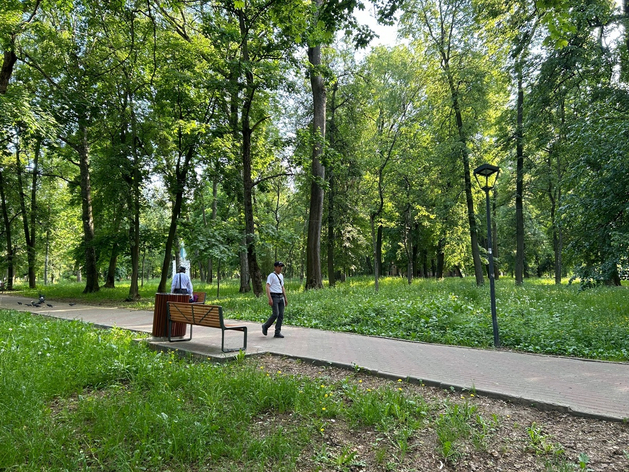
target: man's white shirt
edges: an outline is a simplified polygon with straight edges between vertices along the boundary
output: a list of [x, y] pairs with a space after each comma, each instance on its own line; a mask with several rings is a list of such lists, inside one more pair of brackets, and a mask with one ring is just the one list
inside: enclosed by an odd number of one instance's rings
[[278, 293], [282, 294], [283, 292], [282, 288], [284, 283], [283, 274], [278, 274], [275, 272], [271, 272], [267, 278], [267, 282], [266, 282], [269, 286], [270, 293]]

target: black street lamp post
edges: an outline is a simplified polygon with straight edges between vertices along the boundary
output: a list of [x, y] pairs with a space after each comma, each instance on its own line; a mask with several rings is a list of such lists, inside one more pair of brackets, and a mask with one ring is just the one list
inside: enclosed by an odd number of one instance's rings
[[[483, 164], [474, 170], [475, 177], [481, 189], [485, 191], [486, 197], [487, 242], [487, 246], [489, 263], [489, 273], [491, 305], [491, 310], [494, 340], [494, 346], [499, 348], [500, 344], [499, 332], [496, 311], [496, 305], [495, 288], [493, 255], [491, 234], [490, 207], [490, 202], [489, 193], [494, 187], [500, 171], [499, 167], [488, 164]], [[480, 181], [484, 177], [484, 182]]]

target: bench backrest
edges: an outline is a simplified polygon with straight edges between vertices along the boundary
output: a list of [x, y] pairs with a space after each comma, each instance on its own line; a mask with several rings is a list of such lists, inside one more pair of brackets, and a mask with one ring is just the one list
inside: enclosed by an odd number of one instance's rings
[[195, 302], [198, 303], [204, 303], [206, 299], [206, 292], [193, 292], [193, 298], [195, 298], [196, 296]]
[[171, 320], [175, 322], [182, 322], [190, 324], [219, 328], [223, 329], [224, 325], [222, 307], [215, 305], [206, 305], [199, 303], [191, 303], [167, 301], [168, 310], [168, 314]]

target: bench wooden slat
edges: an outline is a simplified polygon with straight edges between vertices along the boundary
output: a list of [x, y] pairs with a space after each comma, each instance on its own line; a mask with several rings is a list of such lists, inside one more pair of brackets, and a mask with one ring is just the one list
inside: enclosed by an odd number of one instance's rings
[[[247, 341], [247, 326], [225, 325], [223, 315], [222, 307], [217, 305], [206, 305], [202, 303], [189, 303], [168, 301], [167, 304], [168, 326], [168, 338], [170, 342], [185, 341], [189, 341], [192, 337], [192, 329], [193, 325], [209, 327], [221, 329], [222, 335], [222, 341], [221, 348], [223, 352], [236, 351], [242, 349], [246, 349]], [[225, 350], [224, 345], [225, 330], [235, 330], [244, 332], [244, 338], [243, 347], [239, 349], [235, 349]], [[173, 340], [171, 336], [171, 328], [173, 322], [182, 322], [190, 325], [190, 337], [183, 339]]]
[[204, 303], [206, 299], [206, 292], [193, 292], [193, 298], [195, 298], [195, 303]]

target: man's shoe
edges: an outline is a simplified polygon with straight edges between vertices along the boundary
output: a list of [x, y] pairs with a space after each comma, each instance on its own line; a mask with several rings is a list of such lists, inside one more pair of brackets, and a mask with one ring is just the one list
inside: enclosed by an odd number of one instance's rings
[[264, 325], [262, 325], [262, 332], [264, 336], [267, 336], [268, 328]]
[[277, 333], [273, 336], [276, 338], [284, 338], [284, 334], [283, 336], [281, 333]]

